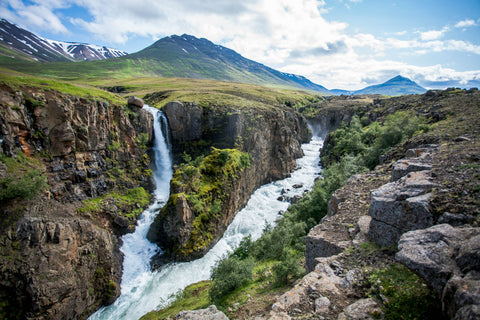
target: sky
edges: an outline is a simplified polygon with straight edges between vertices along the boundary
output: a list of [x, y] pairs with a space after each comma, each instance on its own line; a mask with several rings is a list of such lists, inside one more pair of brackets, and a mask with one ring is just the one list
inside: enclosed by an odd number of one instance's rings
[[399, 74], [415, 81], [427, 88], [435, 88], [480, 86], [480, 0], [134, 0], [0, 0], [0, 16], [36, 34], [48, 39], [104, 45], [131, 53], [141, 50], [161, 38], [175, 34], [180, 35], [185, 33], [208, 40], [236, 51], [245, 57], [284, 72], [299, 74], [330, 89], [356, 90], [372, 84], [381, 83]]

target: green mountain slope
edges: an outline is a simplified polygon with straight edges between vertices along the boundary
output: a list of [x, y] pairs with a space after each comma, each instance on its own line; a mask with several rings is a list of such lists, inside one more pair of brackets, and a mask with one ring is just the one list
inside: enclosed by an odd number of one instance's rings
[[0, 66], [29, 74], [51, 77], [68, 80], [82, 79], [119, 78], [152, 76], [171, 77], [179, 77], [199, 79], [208, 79], [266, 85], [289, 88], [297, 88], [305, 90], [311, 90], [328, 93], [328, 89], [313, 83], [304, 77], [280, 72], [264, 65], [245, 58], [234, 51], [206, 40], [187, 35], [167, 37], [159, 40], [150, 46], [136, 53], [117, 58], [99, 61], [55, 63], [40, 63], [24, 61], [4, 56], [0, 58]]

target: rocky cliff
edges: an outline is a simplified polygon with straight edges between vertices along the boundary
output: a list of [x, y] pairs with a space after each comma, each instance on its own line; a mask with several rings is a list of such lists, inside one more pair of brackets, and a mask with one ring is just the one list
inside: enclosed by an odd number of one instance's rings
[[122, 262], [118, 240], [114, 233], [120, 234], [128, 230], [128, 226], [135, 223], [135, 217], [126, 216], [124, 211], [139, 208], [146, 203], [118, 201], [120, 195], [133, 188], [150, 187], [149, 160], [145, 150], [152, 136], [152, 116], [140, 108], [133, 106], [119, 106], [93, 98], [88, 99], [30, 87], [11, 87], [3, 84], [0, 88], [0, 176], [1, 206], [0, 267], [2, 274], [0, 281], [0, 317], [26, 319], [84, 319], [103, 304], [112, 303], [119, 294]]
[[[175, 153], [179, 155], [185, 153], [190, 154], [194, 157], [213, 147], [218, 149], [213, 157], [226, 157], [224, 162], [207, 156], [200, 165], [199, 174], [192, 175], [186, 174], [185, 166], [178, 169], [172, 180], [170, 200], [157, 217], [149, 232], [149, 238], [170, 251], [169, 255], [181, 260], [187, 260], [204, 255], [219, 239], [235, 215], [246, 203], [251, 193], [262, 184], [288, 176], [296, 167], [295, 159], [302, 156], [301, 144], [312, 138], [306, 121], [301, 115], [286, 107], [257, 108], [201, 107], [194, 103], [170, 102], [163, 109], [168, 119]], [[217, 181], [213, 183], [209, 182], [207, 195], [203, 198], [201, 186], [185, 187], [193, 180], [198, 179], [198, 184], [202, 184], [201, 179], [208, 175], [208, 170], [200, 169], [209, 163], [214, 167], [220, 167], [222, 174], [215, 175]], [[213, 205], [205, 210], [195, 210], [195, 202], [192, 197]], [[199, 224], [200, 220], [206, 230], [198, 230], [194, 227]], [[242, 165], [242, 154], [246, 162]], [[238, 156], [238, 164], [233, 160]], [[229, 172], [228, 167], [234, 167]]]

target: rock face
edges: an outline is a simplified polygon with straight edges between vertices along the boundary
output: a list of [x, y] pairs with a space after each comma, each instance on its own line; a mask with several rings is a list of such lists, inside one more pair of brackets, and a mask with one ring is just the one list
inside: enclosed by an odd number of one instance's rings
[[[55, 219], [39, 218], [23, 218], [18, 222], [16, 233], [11, 235], [11, 239], [4, 239], [2, 253], [7, 254], [1, 263], [3, 272], [2, 287], [0, 294], [1, 299], [5, 304], [1, 306], [8, 312], [14, 312], [23, 311], [23, 316], [29, 319], [81, 319], [102, 305], [112, 303], [120, 293], [118, 284], [121, 279], [121, 260], [119, 256], [118, 243], [115, 237], [107, 231], [97, 227], [88, 220], [72, 217]], [[15, 285], [8, 288], [4, 287], [7, 279], [13, 281]], [[18, 251], [12, 248], [8, 250], [9, 246], [18, 246]]]
[[[195, 156], [200, 151], [205, 151], [205, 146], [222, 149], [235, 148], [250, 155], [250, 165], [242, 171], [237, 173], [225, 190], [226, 197], [222, 201], [221, 216], [213, 231], [213, 240], [207, 245], [196, 248], [188, 255], [175, 253], [180, 244], [186, 243], [191, 236], [193, 217], [188, 203], [182, 196], [170, 200], [155, 220], [148, 234], [148, 238], [165, 248], [173, 246], [173, 258], [181, 260], [188, 260], [202, 256], [218, 241], [235, 215], [246, 203], [251, 193], [261, 185], [288, 176], [296, 167], [295, 159], [302, 156], [301, 144], [308, 141], [311, 137], [306, 121], [302, 116], [290, 109], [281, 107], [268, 109], [238, 110], [227, 107], [211, 108], [203, 108], [193, 103], [184, 103], [176, 101], [165, 105], [164, 110], [170, 126], [173, 150], [178, 155], [186, 152]], [[186, 190], [171, 182], [171, 194], [181, 194]]]
[[443, 311], [452, 319], [476, 319], [480, 317], [480, 228], [473, 228], [469, 227], [461, 228], [453, 227], [447, 224], [441, 224], [422, 230], [417, 230], [406, 233], [401, 237], [398, 245], [399, 251], [396, 255], [396, 259], [422, 276], [438, 293], [442, 300]]
[[[315, 269], [302, 278], [293, 288], [279, 297], [273, 305], [270, 313], [268, 319], [296, 319], [300, 318], [317, 319], [336, 319], [338, 314], [338, 319], [381, 319], [383, 314], [377, 304], [372, 299], [363, 299], [355, 302], [355, 290], [357, 286], [361, 286], [363, 279], [362, 273], [360, 269], [354, 268], [348, 271], [342, 269], [341, 264], [336, 260], [340, 257], [335, 255], [330, 257], [318, 258]], [[341, 309], [345, 311], [340, 313]]]
[[[116, 189], [126, 189], [140, 186], [151, 187], [151, 180], [148, 176], [149, 160], [139, 142], [141, 136], [146, 140], [151, 140], [153, 132], [153, 117], [144, 110], [136, 108], [127, 113], [124, 107], [112, 105], [105, 101], [89, 100], [56, 92], [25, 87], [18, 91], [5, 86], [0, 86], [0, 129], [1, 145], [0, 154], [13, 159], [23, 152], [26, 158], [34, 157], [47, 179], [49, 187], [44, 194], [33, 200], [23, 199], [4, 200], [1, 205], [0, 267], [2, 274], [0, 281], [0, 317], [38, 319], [76, 319], [85, 318], [103, 304], [112, 303], [119, 294], [122, 261], [117, 237], [112, 234], [114, 228], [125, 224], [111, 207], [111, 212], [101, 211], [95, 216], [77, 213], [81, 200], [94, 198]], [[4, 176], [9, 173], [0, 167], [0, 173]]]

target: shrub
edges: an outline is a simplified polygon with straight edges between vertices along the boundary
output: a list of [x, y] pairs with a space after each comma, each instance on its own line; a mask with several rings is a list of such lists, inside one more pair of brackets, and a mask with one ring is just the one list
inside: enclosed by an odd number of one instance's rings
[[292, 251], [286, 251], [284, 257], [278, 262], [274, 265], [272, 270], [274, 275], [275, 281], [275, 286], [282, 286], [288, 284], [290, 279], [296, 279], [304, 275], [305, 271], [302, 265], [299, 264], [299, 258], [303, 253], [296, 253]]
[[436, 304], [435, 293], [425, 283], [421, 278], [400, 264], [393, 264], [384, 269], [374, 270], [368, 278], [368, 282], [371, 286], [369, 294], [385, 301], [384, 307], [385, 319], [395, 319], [404, 320], [413, 319], [442, 319], [440, 308]]
[[221, 260], [216, 264], [212, 270], [211, 277], [213, 282], [209, 292], [210, 299], [215, 302], [219, 301], [229, 293], [251, 281], [253, 277], [254, 261], [250, 258], [242, 260], [237, 257], [232, 255], [229, 258]]

